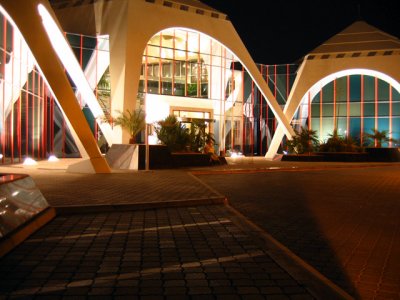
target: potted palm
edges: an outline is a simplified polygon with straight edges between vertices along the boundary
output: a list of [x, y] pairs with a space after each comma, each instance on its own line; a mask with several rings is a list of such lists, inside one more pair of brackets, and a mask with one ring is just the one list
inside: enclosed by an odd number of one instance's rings
[[368, 153], [371, 161], [375, 161], [396, 162], [400, 161], [400, 148], [394, 147], [396, 148], [385, 147], [381, 147], [386, 143], [390, 142], [394, 142], [395, 147], [398, 141], [390, 137], [389, 131], [385, 130], [380, 131], [374, 128], [371, 133], [365, 134], [365, 137], [370, 139], [372, 142], [371, 147], [367, 147], [366, 150]]
[[307, 153], [310, 155], [311, 151], [312, 153], [318, 145], [319, 141], [318, 140], [316, 131], [307, 128], [301, 127], [301, 131], [296, 133], [292, 140], [288, 140], [287, 143], [288, 148], [289, 152], [299, 154]]
[[113, 125], [117, 126], [121, 126], [121, 128], [125, 130], [129, 133], [130, 137], [129, 144], [134, 144], [136, 141], [136, 135], [145, 129], [146, 124], [145, 120], [146, 116], [145, 112], [140, 108], [133, 111], [128, 109], [124, 111], [115, 111], [118, 113], [117, 117], [113, 117], [111, 121]]
[[376, 129], [372, 129], [372, 133], [367, 133], [365, 134], [366, 138], [367, 138], [373, 141], [373, 145], [377, 148], [381, 148], [383, 143], [385, 143], [393, 141], [393, 139], [389, 137], [389, 132], [386, 130], [384, 130], [380, 131]]

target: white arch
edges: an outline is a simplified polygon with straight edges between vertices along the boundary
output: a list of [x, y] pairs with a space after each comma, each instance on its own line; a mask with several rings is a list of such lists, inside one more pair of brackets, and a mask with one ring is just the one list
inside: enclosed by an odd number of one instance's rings
[[308, 99], [308, 95], [310, 92], [310, 98], [313, 99], [320, 91], [324, 86], [336, 79], [339, 78], [352, 75], [366, 75], [378, 78], [388, 83], [400, 93], [400, 83], [390, 76], [376, 70], [364, 69], [360, 68], [360, 69], [353, 68], [355, 69], [348, 69], [333, 73], [321, 79], [312, 86], [304, 95], [301, 100], [301, 104]]
[[[275, 98], [271, 93], [268, 98], [267, 94], [259, 84], [257, 80], [256, 76], [252, 71], [250, 67], [248, 67], [240, 57], [240, 56], [236, 54], [234, 50], [233, 50], [221, 41], [204, 32], [195, 29], [191, 27], [174, 26], [172, 27], [167, 27], [159, 31], [151, 36], [149, 40], [155, 36], [165, 31], [174, 29], [194, 32], [205, 36], [211, 40], [217, 43], [224, 48], [230, 52], [234, 57], [235, 61], [238, 61], [244, 68], [266, 100], [270, 108], [280, 123], [285, 123], [281, 122], [280, 113], [280, 108]], [[292, 129], [289, 124], [289, 129], [285, 126], [284, 131], [287, 136], [291, 137], [293, 133]], [[257, 68], [258, 73], [257, 75], [261, 75]]]
[[[161, 31], [172, 28], [186, 28], [208, 36], [217, 41], [237, 57], [237, 61], [241, 62], [248, 72], [270, 106], [279, 123], [283, 124], [282, 128], [285, 134], [290, 137], [295, 133], [287, 121], [280, 107], [246, 48], [231, 23], [224, 18], [216, 18], [175, 9], [166, 8], [158, 3], [151, 4], [140, 1], [130, 1], [126, 7], [119, 6], [110, 3], [111, 10], [107, 17], [122, 20], [118, 27], [114, 22], [107, 22], [104, 30], [110, 37], [110, 44], [111, 58], [110, 67], [113, 105], [113, 109], [133, 109], [136, 102], [137, 84], [123, 84], [129, 82], [138, 82], [140, 77], [140, 67], [142, 63], [143, 51], [151, 37]], [[124, 140], [127, 136], [123, 133], [116, 139]], [[121, 17], [126, 15], [127, 18]]]
[[[393, 56], [353, 57], [339, 59], [321, 60], [322, 59], [309, 60], [307, 55], [298, 70], [298, 74], [296, 78], [284, 109], [285, 118], [290, 122], [301, 103], [308, 97], [308, 91], [312, 99], [316, 94], [324, 85], [333, 80], [340, 77], [357, 74], [374, 76], [392, 85], [398, 92], [400, 89], [400, 77], [398, 74], [398, 56]], [[274, 159], [284, 134], [279, 124], [278, 125], [265, 158], [269, 159]]]
[[[301, 103], [308, 103], [309, 97], [311, 102], [324, 86], [336, 79], [352, 75], [365, 75], [375, 77], [388, 83], [395, 89], [400, 93], [400, 83], [393, 78], [381, 72], [375, 70], [365, 69], [360, 69], [349, 69], [336, 72], [329, 75], [321, 79], [312, 86], [303, 96], [300, 102], [299, 109], [301, 109]], [[308, 117], [308, 106], [303, 106], [302, 115], [304, 117]]]

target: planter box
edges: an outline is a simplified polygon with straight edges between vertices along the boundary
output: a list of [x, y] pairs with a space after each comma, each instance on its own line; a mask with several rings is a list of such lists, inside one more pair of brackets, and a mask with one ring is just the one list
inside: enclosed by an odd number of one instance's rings
[[361, 153], [357, 152], [319, 152], [318, 154], [323, 156], [325, 162], [368, 162], [369, 158], [368, 153], [362, 152]]
[[400, 160], [400, 148], [367, 148], [364, 150], [368, 153], [370, 161], [375, 162], [399, 162]]
[[366, 152], [359, 153], [353, 152], [317, 152], [310, 155], [306, 154], [297, 155], [291, 154], [282, 156], [282, 161], [293, 161], [316, 162], [400, 162], [400, 148], [366, 148], [365, 150]]
[[208, 154], [198, 153], [172, 153], [171, 156], [172, 156], [173, 166], [177, 168], [183, 167], [202, 166], [209, 166], [210, 164], [210, 157]]
[[[168, 169], [173, 168], [173, 162], [171, 154], [166, 146], [162, 145], [149, 145], [149, 169]], [[139, 170], [145, 170], [146, 144], [139, 144]]]
[[[170, 153], [167, 147], [163, 145], [149, 145], [149, 169], [166, 169], [188, 167], [211, 166], [209, 154], [197, 153]], [[126, 144], [114, 144], [107, 153], [106, 158], [111, 167], [115, 169], [145, 170], [146, 146], [145, 144], [136, 144], [132, 145]], [[220, 156], [220, 164], [226, 164], [226, 159]]]
[[297, 155], [295, 154], [286, 154], [288, 155], [283, 155], [281, 161], [294, 161], [313, 162], [319, 162], [324, 161], [324, 157], [322, 155], [310, 154], [312, 155], [304, 154]]

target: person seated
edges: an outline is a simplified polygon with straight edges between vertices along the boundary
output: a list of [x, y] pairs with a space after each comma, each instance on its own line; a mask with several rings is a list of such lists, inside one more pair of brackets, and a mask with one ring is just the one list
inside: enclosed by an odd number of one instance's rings
[[207, 140], [206, 144], [204, 147], [204, 153], [209, 155], [210, 157], [210, 162], [211, 164], [220, 163], [219, 158], [217, 154], [215, 154], [214, 143], [210, 138], [209, 140]]

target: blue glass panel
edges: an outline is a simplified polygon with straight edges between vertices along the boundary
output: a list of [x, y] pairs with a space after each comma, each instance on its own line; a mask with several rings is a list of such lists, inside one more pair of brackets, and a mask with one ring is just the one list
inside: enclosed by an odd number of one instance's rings
[[345, 77], [343, 77], [336, 79], [336, 101], [339, 102], [346, 102], [347, 100], [347, 76]]
[[361, 120], [360, 118], [350, 118], [350, 127], [349, 125], [350, 136], [354, 139], [359, 140], [360, 136]]
[[385, 130], [389, 132], [389, 118], [379, 118], [378, 121], [378, 130], [381, 131]]
[[347, 119], [342, 117], [338, 118], [336, 118], [336, 127], [339, 135], [344, 136], [346, 135], [347, 131]]
[[334, 105], [332, 104], [325, 104], [327, 103], [323, 104], [323, 112], [322, 110], [323, 117], [333, 117], [333, 109]]
[[400, 146], [400, 118], [397, 117], [392, 119], [392, 138], [396, 140], [396, 143], [392, 145], [394, 146]]
[[369, 76], [364, 76], [364, 101], [367, 102], [374, 102], [375, 100], [375, 77]]
[[392, 101], [400, 101], [400, 95], [399, 91], [398, 91], [392, 87]]
[[384, 103], [379, 102], [378, 107], [378, 115], [381, 116], [389, 116], [389, 104], [388, 102]]
[[390, 87], [388, 83], [384, 81], [380, 80], [378, 82], [378, 101], [389, 101], [389, 91]]
[[364, 133], [373, 133], [373, 131], [375, 128], [375, 119], [373, 118], [364, 118]]
[[374, 117], [375, 115], [375, 103], [364, 103], [364, 116], [367, 117]]
[[337, 103], [336, 106], [336, 116], [341, 117], [346, 117], [347, 115], [347, 103]]
[[400, 116], [400, 102], [393, 102], [392, 105], [392, 116]]
[[320, 104], [318, 103], [316, 104], [311, 104], [311, 116], [314, 117], [319, 117], [320, 115]]
[[351, 75], [350, 78], [350, 101], [356, 101], [356, 102], [360, 101], [361, 97], [361, 79], [360, 75]]
[[[389, 133], [389, 118], [379, 118], [378, 121], [378, 130], [381, 131], [385, 130], [386, 131]], [[388, 147], [389, 145], [389, 143], [385, 142], [386, 143], [382, 143], [382, 147]]]
[[332, 133], [334, 129], [334, 125], [333, 118], [323, 118], [322, 121], [322, 133], [321, 138], [322, 140], [326, 140], [327, 139], [329, 134], [333, 134]]
[[329, 82], [328, 84], [324, 86], [322, 90], [323, 92], [322, 96], [323, 98], [323, 103], [333, 103], [333, 86], [334, 88], [333, 82]]
[[352, 102], [354, 103], [350, 103], [350, 116], [353, 117], [360, 117], [361, 109], [360, 111], [361, 106], [360, 102]]
[[317, 133], [318, 138], [320, 139], [320, 130], [319, 132], [320, 126], [320, 119], [318, 118], [312, 118], [311, 121], [311, 127], [313, 131], [314, 129]]

